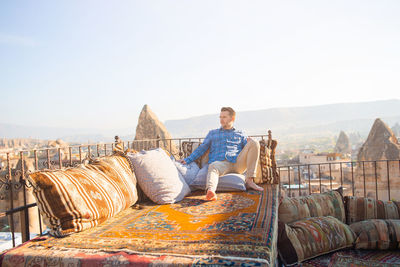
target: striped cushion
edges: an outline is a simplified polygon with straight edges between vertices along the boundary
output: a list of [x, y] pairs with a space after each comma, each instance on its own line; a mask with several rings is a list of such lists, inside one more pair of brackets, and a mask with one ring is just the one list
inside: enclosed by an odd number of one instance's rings
[[344, 199], [346, 212], [347, 224], [351, 224], [357, 222], [369, 219], [400, 219], [400, 202], [392, 201], [388, 201], [376, 200], [373, 198], [356, 197], [352, 196], [346, 196]]
[[309, 217], [328, 216], [332, 216], [338, 219], [343, 222], [345, 222], [345, 213], [343, 201], [341, 193], [337, 190], [327, 192], [318, 194], [313, 194], [308, 196], [300, 197], [289, 198], [289, 197], [284, 198], [280, 204], [278, 211], [279, 211], [279, 220], [284, 223], [289, 223]]
[[306, 260], [311, 258], [344, 248], [352, 247], [355, 237], [353, 232], [350, 227], [332, 216], [326, 216], [322, 217], [317, 217], [309, 218], [297, 221], [291, 224], [285, 224], [279, 221], [279, 232], [278, 243], [279, 255], [285, 264], [292, 264]]
[[58, 237], [64, 236], [73, 232], [78, 232], [95, 226], [132, 205], [137, 201], [136, 179], [129, 162], [124, 156], [109, 156], [101, 158], [90, 164], [83, 165], [73, 168], [63, 170], [49, 171], [41, 171], [30, 174], [29, 178], [34, 187], [34, 195], [37, 201], [39, 209], [44, 216], [45, 223], [51, 230], [51, 234]]
[[392, 249], [400, 249], [400, 220], [395, 220], [389, 219], [385, 220], [379, 219], [371, 219], [351, 224], [350, 227], [355, 233], [357, 237], [355, 243], [355, 248], [360, 249], [377, 249], [381, 250]]

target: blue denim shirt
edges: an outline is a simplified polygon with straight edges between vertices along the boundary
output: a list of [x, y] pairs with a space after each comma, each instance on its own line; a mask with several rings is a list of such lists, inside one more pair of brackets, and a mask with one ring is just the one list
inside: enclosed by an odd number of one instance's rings
[[191, 155], [184, 159], [187, 164], [192, 162], [200, 157], [210, 148], [208, 164], [216, 161], [220, 161], [227, 160], [230, 162], [235, 163], [238, 156], [241, 151], [247, 143], [247, 136], [241, 131], [234, 128], [225, 131], [222, 127], [218, 129], [210, 130], [203, 142]]

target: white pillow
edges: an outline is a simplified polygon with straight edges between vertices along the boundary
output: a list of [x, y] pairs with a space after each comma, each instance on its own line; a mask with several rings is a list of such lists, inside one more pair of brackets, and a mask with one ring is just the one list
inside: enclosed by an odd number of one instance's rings
[[200, 169], [196, 163], [194, 162], [189, 163], [191, 164], [183, 164], [177, 161], [174, 161], [174, 163], [176, 167], [185, 180], [188, 185], [190, 185], [197, 175], [200, 170]]
[[[217, 191], [246, 191], [245, 180], [245, 176], [241, 174], [233, 173], [229, 173], [227, 174], [219, 177], [218, 185], [217, 187]], [[189, 184], [191, 189], [196, 190], [196, 189], [205, 190], [206, 188], [207, 177], [208, 169], [208, 164], [201, 168], [196, 177], [192, 182], [193, 183]]]
[[151, 150], [138, 152], [139, 153], [127, 153], [127, 155], [132, 162], [137, 180], [144, 193], [154, 202], [158, 204], [163, 204], [174, 203], [182, 200], [186, 195], [190, 193], [190, 189], [186, 182], [164, 150], [159, 148]]

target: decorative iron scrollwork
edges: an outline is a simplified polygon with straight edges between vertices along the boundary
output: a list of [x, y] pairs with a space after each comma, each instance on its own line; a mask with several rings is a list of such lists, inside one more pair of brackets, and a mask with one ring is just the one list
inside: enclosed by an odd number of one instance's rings
[[[50, 168], [50, 170], [53, 166], [53, 169], [56, 164], [57, 164], [56, 161], [52, 160], [48, 161], [46, 160], [42, 162], [43, 168]], [[48, 162], [50, 162], [50, 165], [48, 165]]]
[[8, 174], [7, 173], [4, 177], [4, 180], [1, 176], [0, 179], [0, 200], [4, 200], [6, 197], [6, 195], [2, 193], [10, 189], [11, 185]]
[[72, 163], [72, 167], [76, 167], [81, 164], [79, 161], [76, 161]]
[[[32, 183], [31, 183], [29, 179], [24, 179], [25, 187], [28, 188], [32, 188], [34, 187]], [[26, 175], [28, 175], [32, 173], [32, 171], [28, 170], [26, 173]]]
[[27, 179], [26, 180], [26, 176], [32, 172], [29, 170], [24, 173], [23, 174], [21, 170], [13, 170], [14, 175], [12, 177], [15, 179], [11, 180], [9, 174], [7, 174], [3, 177], [0, 177], [0, 200], [4, 200], [6, 196], [2, 194], [2, 192], [6, 192], [10, 190], [12, 186], [13, 191], [18, 191], [23, 187], [27, 188], [32, 188], [33, 186], [31, 182]]
[[25, 178], [24, 180], [24, 173], [20, 170], [16, 170], [15, 173], [15, 177], [18, 178], [19, 176], [19, 179], [15, 179], [18, 181], [13, 182], [13, 189], [15, 189], [17, 191], [22, 188], [22, 185], [23, 187], [25, 183], [24, 182]]

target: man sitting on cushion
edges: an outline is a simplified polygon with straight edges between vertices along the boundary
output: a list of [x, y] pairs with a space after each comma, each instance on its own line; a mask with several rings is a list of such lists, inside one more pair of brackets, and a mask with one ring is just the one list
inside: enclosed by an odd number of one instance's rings
[[247, 169], [245, 182], [247, 187], [261, 192], [264, 189], [253, 182], [256, 175], [260, 150], [260, 146], [258, 142], [251, 138], [247, 138], [242, 131], [236, 130], [233, 126], [235, 119], [235, 111], [230, 107], [222, 107], [220, 114], [220, 121], [221, 127], [218, 129], [210, 130], [203, 142], [191, 155], [181, 161], [183, 164], [188, 164], [199, 158], [209, 149], [209, 164], [206, 187], [206, 200], [217, 200], [216, 190], [219, 176], [222, 176], [228, 173], [242, 173]]

